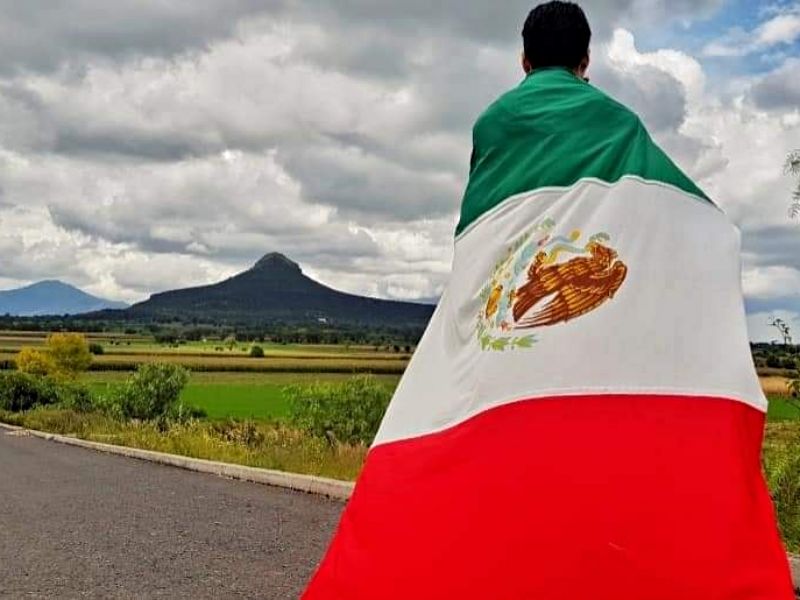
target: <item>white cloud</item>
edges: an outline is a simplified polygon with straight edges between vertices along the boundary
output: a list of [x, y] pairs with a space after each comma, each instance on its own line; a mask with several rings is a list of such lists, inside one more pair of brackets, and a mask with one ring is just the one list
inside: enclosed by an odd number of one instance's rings
[[702, 51], [704, 55], [710, 57], [740, 57], [758, 52], [762, 52], [779, 45], [792, 43], [800, 37], [800, 7], [793, 7], [792, 12], [775, 15], [750, 32], [739, 28], [732, 29], [723, 37], [707, 44]]
[[672, 49], [662, 49], [647, 53], [641, 53], [636, 49], [634, 36], [631, 32], [624, 29], [616, 29], [607, 50], [607, 54], [612, 66], [619, 70], [625, 70], [634, 67], [648, 67], [669, 74], [683, 87], [689, 100], [700, 102], [704, 97], [706, 78], [700, 63], [686, 53]]
[[793, 43], [800, 35], [800, 15], [794, 14], [787, 14], [777, 16], [759, 26], [756, 30], [756, 43], [763, 47], [767, 47], [778, 44], [785, 43]]
[[[519, 29], [530, 4], [519, 0], [501, 7], [485, 3], [368, 3], [337, 0], [210, 2], [201, 9], [191, 2], [129, 15], [133, 3], [121, 2], [119, 19], [88, 21], [81, 27], [108, 45], [72, 39], [67, 29], [91, 8], [94, 0], [80, 0], [74, 16], [30, 21], [42, 4], [0, 2], [0, 31], [24, 31], [34, 42], [9, 35], [0, 45], [0, 119], [0, 254], [13, 258], [0, 264], [0, 284], [13, 285], [44, 278], [62, 278], [97, 294], [132, 301], [167, 288], [215, 281], [248, 266], [263, 253], [282, 250], [327, 284], [350, 291], [397, 298], [435, 297], [448, 279], [453, 229], [470, 156], [470, 125], [490, 100], [519, 81]], [[710, 14], [720, 1], [616, 0], [587, 6], [595, 32], [591, 81], [635, 108], [660, 144], [722, 205], [742, 229], [745, 246], [745, 289], [758, 308], [784, 310], [798, 300], [793, 291], [800, 268], [800, 235], [786, 217], [792, 182], [780, 174], [784, 156], [800, 137], [792, 58], [767, 75], [745, 76], [723, 86], [710, 79], [701, 61], [676, 48], [640, 52], [633, 33], [640, 25]], [[752, 34], [761, 46], [779, 49], [796, 33], [783, 8]], [[129, 32], [119, 31], [123, 17], [132, 19]], [[144, 24], [159, 17], [159, 26], [149, 30]]]

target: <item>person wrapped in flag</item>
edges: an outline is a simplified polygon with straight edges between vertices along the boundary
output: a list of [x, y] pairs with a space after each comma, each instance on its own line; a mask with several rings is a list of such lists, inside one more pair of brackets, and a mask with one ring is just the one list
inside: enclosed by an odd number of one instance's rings
[[655, 144], [636, 115], [588, 83], [590, 27], [582, 10], [571, 2], [548, 2], [533, 9], [523, 27], [525, 80], [492, 104], [475, 123], [470, 174], [457, 227], [451, 279], [391, 402], [329, 550], [305, 592], [304, 599], [389, 600], [466, 599], [485, 600], [787, 600], [793, 597], [788, 566], [759, 462], [766, 405], [750, 355], [740, 282], [740, 235], [716, 205]]

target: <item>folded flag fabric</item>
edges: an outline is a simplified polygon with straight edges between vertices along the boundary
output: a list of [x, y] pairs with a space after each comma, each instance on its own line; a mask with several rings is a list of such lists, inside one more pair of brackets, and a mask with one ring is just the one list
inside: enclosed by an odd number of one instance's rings
[[475, 125], [470, 177], [461, 210], [450, 282], [393, 398], [332, 543], [305, 593], [305, 599], [389, 600], [432, 599], [638, 600], [793, 599], [787, 562], [759, 463], [766, 404], [750, 356], [741, 291], [738, 230], [656, 145], [633, 113], [565, 69], [537, 70], [488, 108]]

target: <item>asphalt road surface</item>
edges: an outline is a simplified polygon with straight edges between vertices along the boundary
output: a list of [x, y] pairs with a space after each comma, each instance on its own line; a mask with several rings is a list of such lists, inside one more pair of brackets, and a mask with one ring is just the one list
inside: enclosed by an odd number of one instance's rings
[[220, 478], [8, 433], [0, 428], [0, 598], [120, 598], [257, 598], [280, 599], [297, 598], [325, 549], [344, 504], [310, 495]]

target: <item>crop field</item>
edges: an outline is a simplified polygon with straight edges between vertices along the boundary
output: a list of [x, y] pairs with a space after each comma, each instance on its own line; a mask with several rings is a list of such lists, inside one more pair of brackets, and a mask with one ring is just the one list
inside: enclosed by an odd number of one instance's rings
[[[162, 354], [222, 356], [247, 356], [253, 343], [249, 342], [230, 342], [226, 340], [184, 341], [177, 343], [158, 343], [150, 336], [103, 333], [86, 333], [87, 340], [102, 345], [106, 354]], [[268, 342], [256, 342], [268, 355], [292, 357], [301, 356], [319, 357], [344, 356], [360, 358], [396, 358], [408, 353], [377, 349], [373, 346], [333, 344], [280, 344]], [[48, 332], [8, 332], [0, 331], [0, 351], [13, 354], [23, 347], [44, 345]]]
[[[103, 353], [95, 356], [90, 369], [94, 371], [133, 371], [141, 364], [151, 362], [165, 362], [182, 365], [193, 371], [270, 373], [279, 372], [320, 373], [348, 373], [402, 374], [411, 355], [404, 348], [390, 349], [369, 346], [276, 344], [268, 343], [258, 344], [264, 351], [264, 358], [249, 357], [249, 352], [253, 344], [215, 340], [174, 344], [158, 344], [152, 337], [99, 334], [87, 334], [88, 342], [101, 345]], [[23, 347], [34, 347], [44, 345], [46, 333], [0, 332], [0, 363], [9, 364]]]
[[769, 400], [768, 419], [773, 422], [787, 421], [792, 420], [800, 420], [800, 399], [796, 400], [792, 399], [788, 394], [787, 384], [789, 380], [787, 378], [779, 376], [765, 376], [760, 378], [761, 386]]
[[[156, 343], [153, 337], [137, 335], [97, 333], [87, 335], [88, 340], [103, 346], [103, 354], [94, 357], [91, 370], [82, 377], [97, 392], [107, 392], [139, 365], [148, 362], [168, 362], [182, 365], [191, 370], [191, 378], [181, 398], [184, 402], [205, 410], [211, 419], [237, 419], [273, 420], [285, 417], [288, 409], [286, 386], [301, 382], [342, 380], [356, 373], [371, 372], [393, 389], [407, 366], [410, 354], [404, 351], [394, 352], [395, 348], [351, 345], [312, 345], [260, 343], [265, 355], [262, 359], [249, 357], [250, 343], [217, 340], [164, 344]], [[800, 419], [800, 404], [792, 402], [787, 393], [787, 378], [776, 375], [761, 376], [762, 387], [770, 399], [769, 420], [775, 422]], [[43, 332], [0, 332], [0, 361], [11, 361], [22, 347], [43, 345], [47, 335]]]
[[[204, 409], [211, 420], [230, 419], [250, 419], [260, 421], [280, 420], [287, 415], [289, 404], [286, 392], [287, 386], [315, 381], [336, 382], [349, 378], [350, 374], [330, 373], [250, 373], [228, 372], [222, 373], [194, 372], [180, 399], [187, 404]], [[119, 372], [89, 372], [82, 378], [93, 390], [101, 394], [110, 392], [127, 377], [129, 373]], [[389, 389], [394, 389], [399, 381], [399, 375], [375, 375]]]

